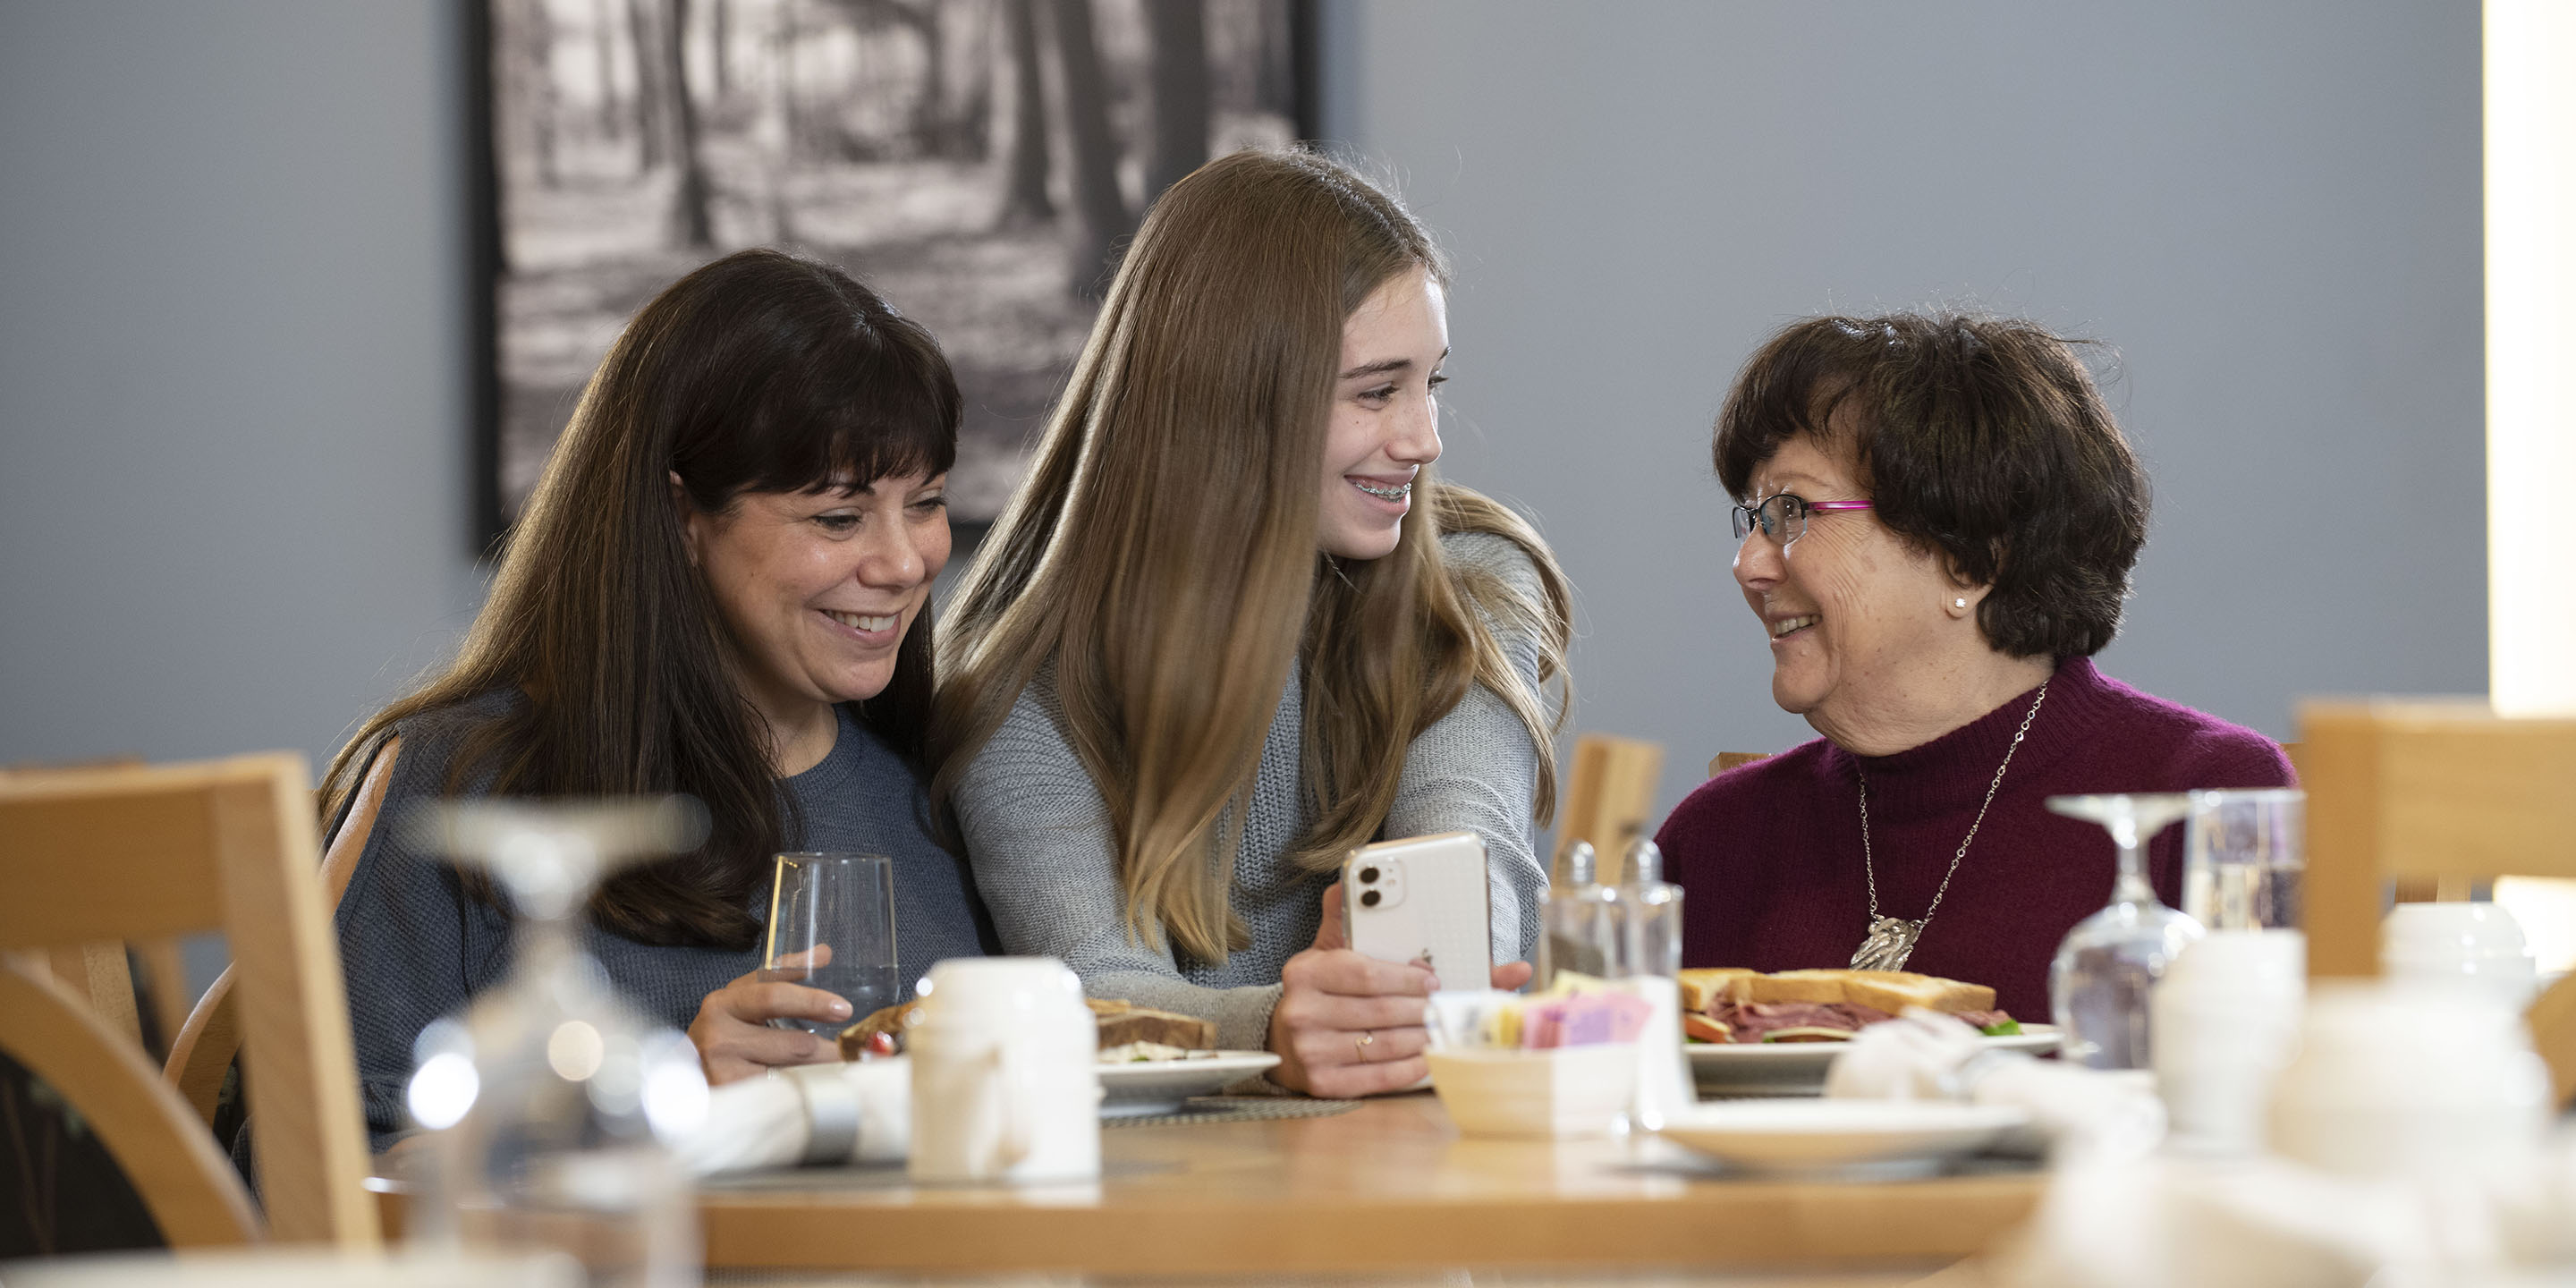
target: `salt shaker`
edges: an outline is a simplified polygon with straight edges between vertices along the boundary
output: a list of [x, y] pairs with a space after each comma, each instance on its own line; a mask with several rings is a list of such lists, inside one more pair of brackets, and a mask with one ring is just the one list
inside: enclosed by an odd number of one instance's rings
[[1624, 969], [1619, 974], [1675, 978], [1681, 966], [1683, 889], [1662, 877], [1663, 857], [1655, 842], [1641, 837], [1632, 843], [1626, 854], [1626, 880], [1618, 887], [1616, 900], [1622, 929]]
[[1625, 952], [1618, 907], [1619, 892], [1596, 881], [1597, 859], [1591, 844], [1577, 840], [1567, 849], [1564, 882], [1551, 886], [1541, 911], [1542, 924], [1535, 984], [1540, 990], [1551, 986], [1560, 972], [1573, 972], [1603, 979], [1618, 973]]
[[1677, 974], [1681, 964], [1683, 889], [1662, 879], [1662, 856], [1655, 842], [1641, 837], [1632, 843], [1626, 855], [1626, 879], [1618, 889], [1613, 907], [1621, 936], [1621, 959], [1614, 971], [1655, 1007], [1638, 1042], [1637, 1085], [1631, 1108], [1632, 1119], [1642, 1129], [1655, 1130], [1696, 1100], [1682, 1045], [1680, 1002]]

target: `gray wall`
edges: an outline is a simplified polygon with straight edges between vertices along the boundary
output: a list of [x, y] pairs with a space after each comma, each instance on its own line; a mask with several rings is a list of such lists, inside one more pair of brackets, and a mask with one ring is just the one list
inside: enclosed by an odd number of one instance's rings
[[2485, 686], [2478, 15], [2475, 5], [2335, 0], [2108, 5], [1662, 2], [1575, 6], [1525, 0], [1328, 3], [1326, 131], [1391, 169], [1458, 258], [1444, 470], [1520, 504], [1541, 521], [1581, 593], [1577, 728], [1653, 738], [1669, 748], [1659, 811], [1696, 783], [1716, 750], [1776, 750], [1813, 735], [1770, 703], [1766, 644], [1729, 577], [1725, 504], [1707, 461], [1707, 430], [1735, 368], [1766, 333], [1798, 315], [1961, 301], [2028, 315], [2116, 346], [2122, 371], [2111, 397], [2154, 474], [2158, 508], [2123, 635], [2102, 657], [2106, 671], [2160, 694], [2287, 738], [2296, 696], [2323, 691], [2482, 691]]
[[481, 595], [468, 549], [466, 280], [459, 27], [445, 6], [416, 3], [33, 0], [0, 6], [0, 553], [0, 763], [129, 753], [173, 759], [283, 746], [327, 757], [349, 725], [447, 647]]
[[[2116, 675], [2281, 735], [2304, 691], [2482, 689], [2485, 675], [2480, 458], [2477, 26], [2475, 6], [2412, 3], [2063, 5], [1326, 3], [1327, 129], [1389, 163], [1459, 255], [1448, 467], [1540, 517], [1583, 592], [1579, 726], [1656, 738], [1671, 748], [1667, 806], [1714, 750], [1781, 748], [1805, 733], [1767, 701], [1767, 654], [1726, 577], [1723, 503], [1705, 465], [1704, 431], [1735, 365], [1766, 330], [1803, 313], [1970, 298], [2117, 343], [2127, 370], [2114, 396], [2156, 473], [2160, 510], [2127, 633], [2104, 660]], [[170, 758], [282, 745], [326, 756], [350, 723], [450, 645], [481, 593], [468, 540], [461, 61], [445, 6], [108, 0], [0, 4], [0, 583], [0, 762], [127, 752]]]

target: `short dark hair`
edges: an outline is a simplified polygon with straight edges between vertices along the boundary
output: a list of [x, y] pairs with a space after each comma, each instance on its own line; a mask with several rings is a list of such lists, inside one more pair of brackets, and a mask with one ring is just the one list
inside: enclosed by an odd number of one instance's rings
[[1916, 547], [1943, 557], [1968, 583], [1991, 586], [1977, 621], [1990, 646], [2010, 656], [2090, 656], [2116, 635], [2131, 568], [2145, 539], [2150, 502], [2146, 477], [2071, 342], [2025, 320], [1962, 314], [1896, 313], [1868, 318], [1829, 316], [1800, 320], [1777, 333], [1745, 364], [1717, 421], [1712, 447], [1717, 474], [1731, 495], [1746, 501], [1752, 475], [1788, 441], [1804, 438], [1829, 451], [1850, 444], [1878, 519]]

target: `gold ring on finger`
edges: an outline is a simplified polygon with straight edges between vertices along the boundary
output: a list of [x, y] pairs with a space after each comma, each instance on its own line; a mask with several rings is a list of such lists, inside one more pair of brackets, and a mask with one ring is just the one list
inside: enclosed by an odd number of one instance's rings
[[1368, 1048], [1374, 1044], [1375, 1039], [1373, 1031], [1365, 1031], [1355, 1039], [1355, 1050], [1357, 1058], [1360, 1062], [1369, 1062]]

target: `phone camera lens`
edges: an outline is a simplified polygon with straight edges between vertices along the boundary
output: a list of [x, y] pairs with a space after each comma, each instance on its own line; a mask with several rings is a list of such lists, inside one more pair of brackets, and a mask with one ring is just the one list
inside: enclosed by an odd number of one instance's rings
[[1364, 907], [1373, 907], [1380, 903], [1383, 897], [1382, 892], [1375, 890], [1369, 890], [1362, 893], [1360, 901]]
[[1359, 873], [1359, 880], [1365, 884], [1374, 883], [1379, 880], [1380, 874], [1378, 867], [1370, 866], [1362, 869]]

